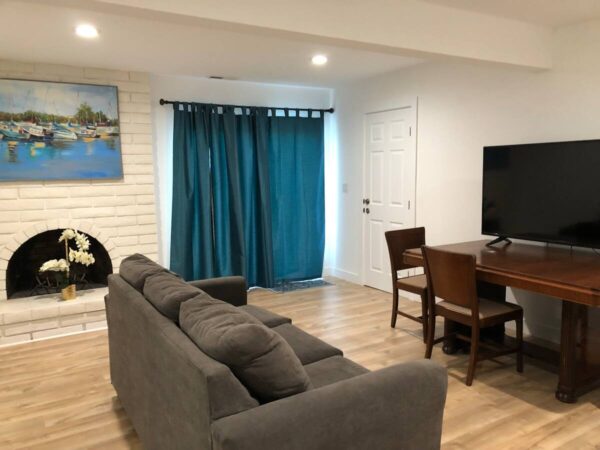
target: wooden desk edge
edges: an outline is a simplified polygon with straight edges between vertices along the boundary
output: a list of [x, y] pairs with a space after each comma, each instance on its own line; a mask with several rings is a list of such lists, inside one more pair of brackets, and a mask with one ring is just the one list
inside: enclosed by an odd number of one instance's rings
[[[491, 283], [530, 291], [550, 296], [562, 300], [570, 301], [588, 306], [596, 307], [600, 306], [600, 291], [561, 283], [556, 283], [518, 273], [492, 269], [487, 267], [479, 266], [477, 268], [479, 280]], [[420, 249], [409, 249], [404, 253], [403, 258], [404, 262], [411, 265], [421, 267], [423, 266], [423, 258]]]

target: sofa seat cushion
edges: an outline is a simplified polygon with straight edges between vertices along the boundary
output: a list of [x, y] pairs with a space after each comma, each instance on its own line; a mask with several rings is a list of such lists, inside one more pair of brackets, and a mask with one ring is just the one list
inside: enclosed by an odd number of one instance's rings
[[257, 319], [262, 323], [268, 327], [271, 328], [287, 323], [291, 323], [293, 321], [291, 319], [274, 313], [262, 308], [252, 305], [246, 305], [238, 307], [243, 310]]
[[186, 282], [177, 276], [169, 272], [159, 272], [147, 277], [143, 289], [143, 294], [150, 303], [162, 314], [177, 323], [179, 318], [180, 305], [191, 298], [199, 296], [216, 301], [207, 294]]
[[343, 356], [342, 351], [307, 333], [291, 324], [283, 324], [272, 329], [282, 336], [291, 347], [303, 365], [310, 364], [320, 360], [334, 356]]
[[314, 388], [318, 388], [360, 375], [370, 372], [369, 370], [354, 362], [341, 356], [334, 356], [304, 366]]
[[147, 278], [155, 274], [162, 272], [169, 273], [168, 270], [141, 254], [134, 254], [122, 260], [119, 270], [119, 275], [139, 292], [143, 292], [144, 285]]
[[281, 336], [252, 316], [236, 307], [216, 300], [208, 301], [202, 297], [196, 297], [182, 304], [179, 317], [181, 328], [204, 353], [229, 367], [255, 398], [264, 403], [304, 392], [312, 387], [309, 378], [300, 361], [292, 349]]

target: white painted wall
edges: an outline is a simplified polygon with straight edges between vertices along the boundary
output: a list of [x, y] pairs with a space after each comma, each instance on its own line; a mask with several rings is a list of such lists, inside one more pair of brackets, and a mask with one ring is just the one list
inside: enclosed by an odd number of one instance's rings
[[[312, 88], [223, 80], [215, 80], [204, 78], [180, 77], [153, 75], [150, 80], [152, 109], [154, 132], [154, 146], [156, 166], [156, 189], [159, 223], [159, 259], [162, 264], [169, 266], [172, 194], [172, 151], [173, 110], [171, 105], [159, 106], [159, 98], [175, 100], [238, 105], [313, 108], [330, 108], [332, 101], [332, 89]], [[326, 138], [326, 170], [333, 170], [334, 166], [331, 154], [330, 140]], [[331, 226], [333, 222], [326, 217], [329, 237], [333, 235]], [[328, 124], [332, 115], [326, 114], [326, 134], [330, 128]], [[332, 203], [332, 199], [326, 196], [326, 201], [328, 208]]]
[[[600, 21], [560, 29], [554, 36], [554, 66], [552, 70], [533, 73], [502, 67], [489, 67], [456, 62], [424, 64], [336, 89], [336, 111], [340, 152], [339, 179], [334, 189], [339, 197], [338, 210], [339, 229], [337, 236], [334, 273], [353, 281], [361, 281], [361, 218], [363, 138], [363, 113], [399, 107], [418, 98], [417, 224], [427, 227], [427, 238], [430, 245], [480, 239], [482, 164], [482, 146], [489, 145], [600, 138]], [[525, 308], [527, 324], [531, 333], [546, 339], [557, 341], [560, 312], [560, 302], [551, 299], [514, 290], [514, 295]], [[345, 182], [348, 193], [341, 192]]]

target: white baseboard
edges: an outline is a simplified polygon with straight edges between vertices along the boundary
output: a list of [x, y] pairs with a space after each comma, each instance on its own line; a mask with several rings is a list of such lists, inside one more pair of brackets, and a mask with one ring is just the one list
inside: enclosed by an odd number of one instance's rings
[[326, 275], [336, 277], [352, 283], [358, 284], [362, 284], [359, 274], [343, 270], [339, 268], [330, 267], [324, 269], [323, 273]]

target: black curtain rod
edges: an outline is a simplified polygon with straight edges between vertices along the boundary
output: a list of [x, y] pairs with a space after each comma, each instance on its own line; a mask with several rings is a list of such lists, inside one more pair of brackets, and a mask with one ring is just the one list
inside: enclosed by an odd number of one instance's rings
[[[321, 112], [328, 113], [334, 113], [334, 108], [324, 109], [307, 108], [303, 108], [275, 107], [264, 107], [268, 109], [283, 110], [304, 110], [308, 111], [308, 110]], [[199, 102], [183, 102], [166, 100], [161, 98], [159, 101], [160, 105], [173, 104], [177, 103], [186, 104], [193, 104]], [[214, 104], [214, 106], [220, 106], [222, 107], [227, 106], [237, 108], [247, 108], [250, 106], [234, 105], [228, 105]]]

